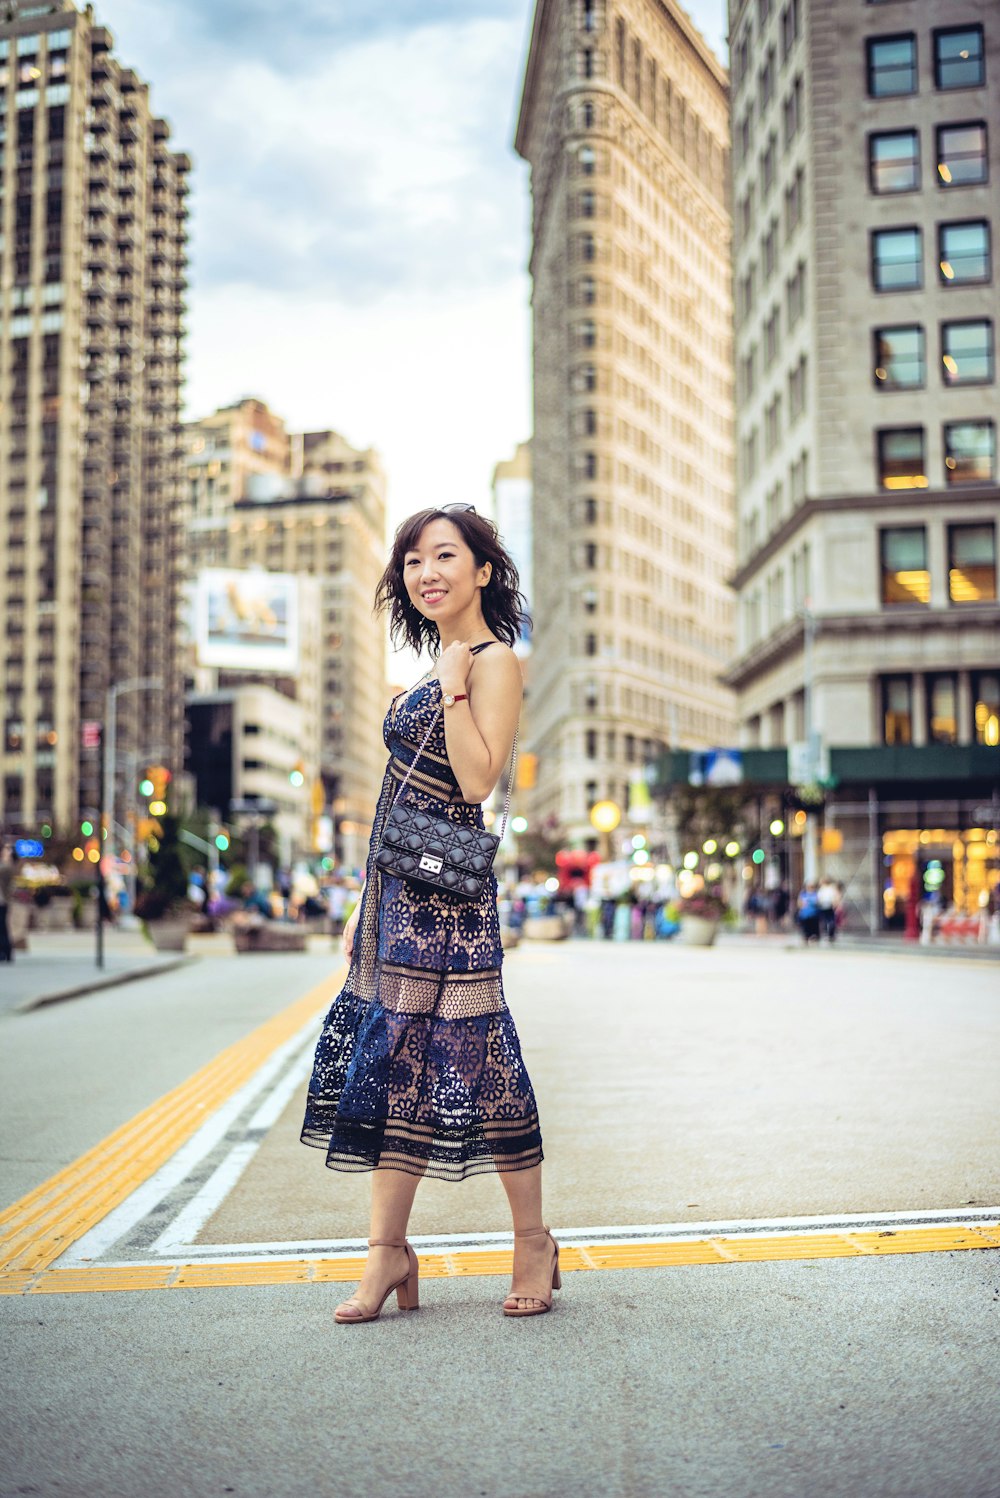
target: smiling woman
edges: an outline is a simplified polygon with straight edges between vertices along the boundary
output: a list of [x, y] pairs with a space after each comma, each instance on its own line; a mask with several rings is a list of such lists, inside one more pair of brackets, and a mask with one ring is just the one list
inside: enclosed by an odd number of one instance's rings
[[373, 1320], [394, 1288], [403, 1309], [416, 1306], [418, 1264], [405, 1236], [416, 1187], [425, 1174], [455, 1181], [486, 1170], [499, 1173], [511, 1206], [515, 1238], [514, 1283], [503, 1308], [508, 1317], [547, 1312], [559, 1283], [558, 1248], [541, 1221], [541, 1138], [534, 1095], [504, 995], [496, 879], [489, 873], [478, 898], [464, 899], [384, 870], [378, 859], [383, 828], [397, 797], [403, 795], [420, 820], [453, 823], [444, 837], [469, 842], [485, 829], [481, 803], [496, 784], [512, 751], [522, 696], [521, 668], [511, 648], [525, 617], [516, 570], [493, 525], [466, 504], [420, 511], [400, 526], [376, 596], [377, 608], [388, 611], [394, 638], [436, 650], [432, 674], [391, 704], [382, 731], [390, 755], [374, 822], [363, 896], [343, 935], [351, 963], [346, 984], [328, 1014], [318, 1043], [302, 1134], [303, 1143], [324, 1148], [331, 1169], [373, 1171], [370, 1255], [359, 1289], [334, 1314], [341, 1324]]

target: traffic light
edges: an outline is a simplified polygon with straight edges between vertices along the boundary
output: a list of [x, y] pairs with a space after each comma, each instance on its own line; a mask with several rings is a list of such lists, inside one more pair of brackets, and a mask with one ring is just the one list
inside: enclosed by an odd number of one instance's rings
[[534, 789], [537, 783], [537, 772], [538, 756], [530, 752], [522, 752], [519, 757], [516, 772], [516, 788], [521, 789]]
[[230, 836], [227, 830], [223, 828], [216, 833], [214, 840], [216, 848], [221, 852], [227, 851], [230, 846]]
[[289, 771], [289, 781], [292, 786], [296, 788], [302, 787], [305, 782], [304, 766], [302, 761], [298, 761], [294, 767]]
[[148, 811], [155, 817], [164, 815], [167, 811], [167, 787], [172, 779], [172, 774], [167, 767], [160, 765], [147, 766], [145, 776], [140, 785], [140, 792], [149, 799]]

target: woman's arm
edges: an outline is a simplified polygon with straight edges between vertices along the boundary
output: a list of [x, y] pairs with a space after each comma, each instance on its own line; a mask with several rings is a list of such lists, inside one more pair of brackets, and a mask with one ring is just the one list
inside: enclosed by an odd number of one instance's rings
[[450, 646], [440, 659], [439, 678], [442, 692], [468, 693], [468, 699], [443, 709], [446, 746], [450, 763], [464, 798], [471, 803], [483, 802], [496, 785], [509, 758], [518, 721], [523, 691], [523, 681], [519, 662], [510, 647], [499, 643], [473, 657], [467, 646]]

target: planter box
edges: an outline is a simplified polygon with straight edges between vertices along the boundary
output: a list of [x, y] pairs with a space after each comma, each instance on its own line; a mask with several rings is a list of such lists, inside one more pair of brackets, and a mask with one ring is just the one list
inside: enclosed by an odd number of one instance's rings
[[561, 915], [527, 917], [524, 921], [521, 934], [525, 940], [562, 940], [568, 937], [568, 928]]
[[181, 919], [164, 919], [147, 921], [148, 932], [156, 950], [163, 952], [184, 952], [189, 926], [188, 918], [186, 916]]
[[681, 914], [679, 940], [681, 944], [706, 947], [710, 946], [714, 943], [718, 929], [718, 922], [699, 916], [687, 914]]
[[237, 953], [256, 952], [305, 952], [307, 948], [306, 932], [294, 925], [265, 924], [258, 927], [236, 929], [233, 934]]

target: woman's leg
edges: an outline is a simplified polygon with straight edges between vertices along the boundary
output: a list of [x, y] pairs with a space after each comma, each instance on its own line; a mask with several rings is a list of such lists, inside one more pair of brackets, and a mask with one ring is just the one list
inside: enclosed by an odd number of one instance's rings
[[[371, 1239], [402, 1243], [405, 1238], [412, 1204], [421, 1176], [386, 1168], [376, 1168], [372, 1173]], [[379, 1246], [370, 1249], [366, 1266], [359, 1284], [351, 1299], [357, 1301], [368, 1310], [374, 1310], [380, 1303], [388, 1286], [400, 1280], [407, 1271], [407, 1256], [403, 1248]], [[346, 1301], [341, 1309], [344, 1314], [350, 1314], [352, 1306]]]
[[[551, 1294], [553, 1251], [550, 1238], [536, 1231], [534, 1236], [514, 1240], [514, 1282], [518, 1287], [518, 1294], [511, 1293], [504, 1303], [507, 1307], [520, 1309], [537, 1307], [547, 1302]], [[508, 1197], [515, 1233], [522, 1233], [543, 1227], [542, 1206], [541, 1164], [529, 1169], [500, 1172], [500, 1178]]]

